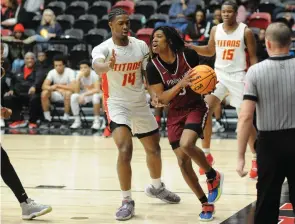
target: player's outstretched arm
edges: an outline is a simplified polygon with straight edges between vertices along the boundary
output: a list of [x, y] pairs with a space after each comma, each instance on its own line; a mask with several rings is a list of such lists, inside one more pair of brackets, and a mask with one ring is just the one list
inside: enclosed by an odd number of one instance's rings
[[215, 55], [215, 38], [216, 26], [215, 26], [211, 29], [210, 36], [210, 37], [207, 45], [203, 46], [196, 46], [192, 44], [186, 44], [186, 46], [194, 50], [200, 55], [207, 56], [207, 57], [211, 57]]
[[112, 50], [112, 56], [111, 56], [109, 61], [105, 62], [105, 60], [101, 58], [96, 58], [93, 64], [93, 68], [98, 75], [108, 72], [108, 71], [113, 69], [115, 65], [116, 61], [116, 57], [115, 52], [116, 51]]

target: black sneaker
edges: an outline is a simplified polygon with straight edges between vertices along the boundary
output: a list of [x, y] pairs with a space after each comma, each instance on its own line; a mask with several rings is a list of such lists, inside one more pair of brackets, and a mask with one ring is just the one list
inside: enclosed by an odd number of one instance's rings
[[52, 122], [48, 120], [44, 120], [44, 122], [43, 120], [40, 126], [40, 129], [47, 129], [54, 128], [54, 126]]

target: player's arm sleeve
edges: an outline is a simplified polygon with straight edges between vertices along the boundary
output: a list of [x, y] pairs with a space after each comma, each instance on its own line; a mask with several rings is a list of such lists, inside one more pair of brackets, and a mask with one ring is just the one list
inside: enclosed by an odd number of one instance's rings
[[255, 74], [255, 69], [252, 67], [251, 66], [246, 75], [246, 77], [244, 91], [244, 100], [251, 100], [256, 102], [258, 101], [257, 86], [257, 78]]
[[98, 60], [102, 62], [102, 63], [105, 62], [106, 59], [108, 55], [108, 49], [102, 45], [98, 45], [100, 46], [96, 46], [92, 51], [92, 68], [95, 61], [99, 61]]
[[160, 73], [159, 75], [159, 71], [156, 68], [152, 62], [148, 62], [147, 66], [146, 67], [147, 80], [149, 85], [153, 85], [157, 84], [162, 83], [162, 79]]
[[71, 69], [69, 73], [70, 82], [76, 81], [75, 80], [75, 72]]
[[149, 57], [149, 49], [147, 45], [144, 41], [141, 41], [141, 44], [140, 44], [142, 52], [144, 56], [142, 63], [142, 70], [146, 71], [146, 67], [148, 63]]
[[197, 52], [191, 49], [186, 48], [184, 52], [185, 56], [186, 59], [191, 68], [193, 68], [198, 65], [199, 65], [199, 56]]

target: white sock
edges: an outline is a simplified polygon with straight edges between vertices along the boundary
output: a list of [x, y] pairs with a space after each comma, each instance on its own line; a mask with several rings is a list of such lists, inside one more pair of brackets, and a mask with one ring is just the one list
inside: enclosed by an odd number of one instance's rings
[[132, 198], [131, 190], [127, 190], [129, 191], [120, 191], [122, 192], [123, 200], [131, 200]]
[[50, 111], [47, 111], [43, 113], [46, 120], [51, 121], [52, 118], [50, 114]]
[[204, 148], [202, 149], [206, 156], [209, 154], [210, 154], [210, 148]]
[[252, 160], [257, 160], [257, 155], [258, 154], [254, 153], [252, 155]]
[[100, 120], [100, 116], [99, 115], [95, 115], [94, 118], [95, 121], [99, 121]]
[[162, 185], [161, 178], [157, 178], [159, 179], [152, 179], [152, 184], [154, 188], [159, 189]]
[[63, 120], [69, 120], [69, 116], [70, 117], [68, 113], [64, 113]]
[[78, 115], [73, 116], [75, 117], [75, 122], [81, 122], [80, 116]]

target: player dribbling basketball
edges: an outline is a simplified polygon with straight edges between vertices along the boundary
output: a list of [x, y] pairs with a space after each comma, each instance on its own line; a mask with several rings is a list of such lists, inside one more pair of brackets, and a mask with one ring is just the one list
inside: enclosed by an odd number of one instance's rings
[[[167, 118], [168, 138], [172, 148], [177, 157], [180, 169], [185, 180], [202, 204], [202, 211], [199, 216], [199, 220], [208, 221], [213, 220], [214, 207], [213, 203], [217, 201], [221, 194], [223, 178], [223, 174], [216, 171], [209, 165], [202, 150], [195, 146], [197, 139], [203, 135], [203, 130], [208, 110], [207, 106], [202, 96], [196, 93], [189, 87], [191, 83], [191, 78], [194, 74], [189, 70], [199, 64], [198, 54], [192, 50], [188, 49], [184, 47], [184, 42], [175, 29], [171, 27], [159, 27], [154, 30], [151, 40], [151, 46], [152, 58], [147, 67], [147, 76], [149, 87], [155, 106], [159, 103], [162, 105], [170, 104]], [[209, 194], [207, 199], [199, 183], [192, 166], [192, 160], [206, 171]]]
[[145, 189], [145, 193], [151, 197], [158, 198], [168, 203], [179, 203], [180, 199], [177, 195], [167, 190], [161, 180], [161, 172], [162, 168], [161, 155], [161, 151], [159, 143], [160, 138], [158, 129], [158, 125], [147, 103], [143, 82], [143, 72], [146, 66], [149, 50], [145, 42], [132, 37], [128, 37], [130, 22], [127, 12], [119, 8], [113, 8], [109, 14], [109, 23], [112, 33], [112, 37], [93, 49], [92, 53], [94, 69], [98, 75], [106, 72], [109, 95], [107, 101], [108, 115], [110, 122], [110, 128], [112, 132], [112, 136], [117, 146], [119, 153], [117, 164], [117, 170], [123, 197], [122, 205], [116, 213], [116, 220], [126, 220], [133, 217], [135, 204], [131, 194], [131, 179], [132, 175], [131, 166], [131, 161], [133, 149], [132, 134], [136, 135], [144, 146], [147, 157], [147, 163], [150, 173], [152, 183]]
[[[205, 99], [210, 108], [210, 113], [208, 117], [208, 127], [206, 124], [205, 137], [203, 144], [210, 146], [210, 142], [212, 130], [212, 125], [211, 116], [217, 104], [220, 104], [223, 99], [229, 94], [231, 100], [230, 101], [231, 106], [235, 107], [238, 115], [243, 100], [244, 82], [247, 67], [246, 60], [246, 54], [245, 49], [247, 49], [250, 60], [250, 65], [257, 63], [256, 50], [256, 44], [254, 36], [250, 28], [249, 28], [243, 23], [239, 23], [236, 21], [237, 13], [237, 4], [231, 1], [227, 1], [223, 3], [221, 12], [223, 23], [217, 25], [212, 28], [208, 45], [204, 46], [197, 46], [187, 45], [195, 50], [198, 54], [206, 56], [213, 56], [216, 52], [215, 70], [219, 82], [216, 86], [216, 90], [211, 95], [207, 95]], [[254, 147], [254, 143], [256, 139], [256, 130], [253, 124], [251, 131], [251, 136], [248, 143], [253, 154], [252, 167], [249, 174], [251, 178], [256, 178], [257, 176], [256, 153]]]

